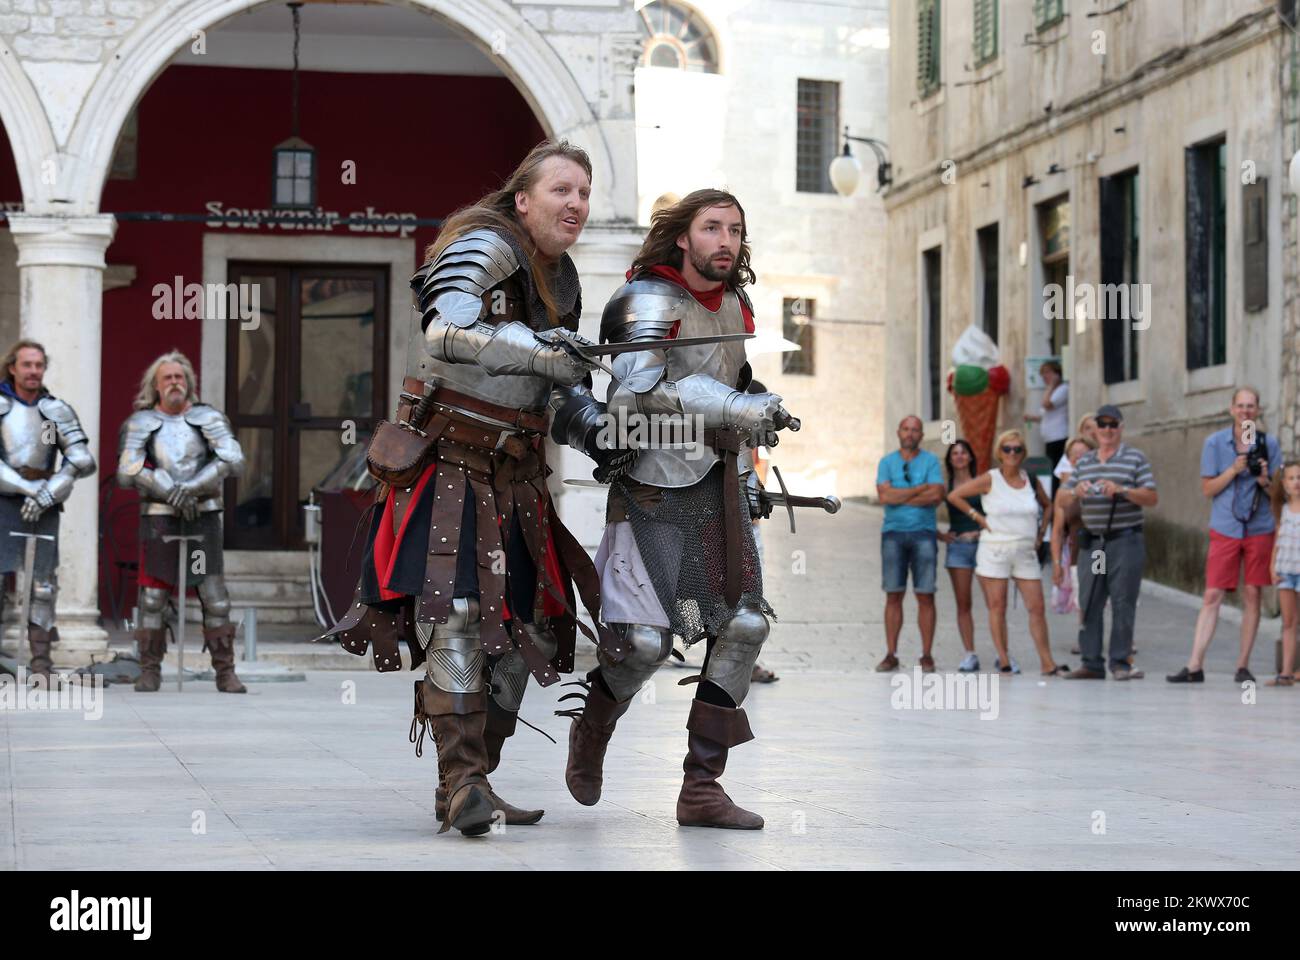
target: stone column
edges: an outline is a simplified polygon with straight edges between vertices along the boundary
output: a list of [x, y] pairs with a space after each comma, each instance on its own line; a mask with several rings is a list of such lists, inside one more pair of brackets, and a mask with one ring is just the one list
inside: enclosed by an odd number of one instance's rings
[[[602, 312], [611, 295], [625, 282], [625, 274], [642, 242], [642, 231], [630, 223], [588, 222], [580, 239], [568, 252], [575, 262], [582, 286], [583, 315], [579, 334], [598, 342]], [[555, 473], [551, 487], [556, 506], [565, 524], [588, 550], [594, 550], [603, 534], [606, 493], [600, 489], [566, 486], [562, 480], [566, 478], [580, 478], [590, 480], [594, 464], [586, 455], [567, 447], [552, 444], [547, 459]], [[593, 391], [597, 399], [604, 400], [609, 386], [609, 375], [596, 371]]]
[[[102, 320], [102, 288], [106, 249], [113, 237], [117, 223], [111, 215], [61, 217], [30, 214], [9, 214], [9, 229], [17, 246], [20, 281], [20, 319], [22, 336], [42, 341], [51, 359], [45, 386], [73, 406], [86, 433], [91, 451], [99, 459]], [[97, 474], [77, 482], [64, 506], [60, 526], [57, 617], [60, 641], [53, 654], [57, 666], [82, 665], [107, 654], [107, 634], [98, 624], [98, 488], [105, 474], [115, 470], [115, 463], [98, 462]]]

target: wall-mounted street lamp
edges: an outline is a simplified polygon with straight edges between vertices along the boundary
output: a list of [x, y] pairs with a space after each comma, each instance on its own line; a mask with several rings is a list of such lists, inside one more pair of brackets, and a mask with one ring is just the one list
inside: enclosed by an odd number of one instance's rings
[[836, 192], [845, 197], [851, 196], [855, 191], [861, 178], [861, 166], [851, 152], [850, 141], [866, 143], [876, 157], [878, 186], [877, 192], [892, 183], [891, 166], [885, 153], [887, 146], [884, 142], [871, 138], [851, 136], [846, 125], [844, 132], [844, 145], [842, 154], [836, 157], [829, 166], [829, 177]]
[[277, 209], [313, 209], [316, 201], [316, 169], [314, 148], [298, 135], [299, 105], [299, 80], [300, 2], [288, 3], [293, 17], [293, 51], [291, 136], [275, 146], [273, 154], [272, 206]]

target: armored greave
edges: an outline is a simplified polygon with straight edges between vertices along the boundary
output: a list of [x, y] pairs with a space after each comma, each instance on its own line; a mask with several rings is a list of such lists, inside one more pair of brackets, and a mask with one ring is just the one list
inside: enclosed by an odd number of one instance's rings
[[[515, 648], [505, 654], [491, 659], [489, 666], [490, 671], [487, 716], [485, 735], [489, 759], [488, 772], [492, 772], [498, 766], [504, 741], [514, 734], [520, 709], [530, 673], [522, 654]], [[537, 649], [550, 661], [557, 653], [558, 641], [550, 628], [529, 623], [521, 625]]]
[[617, 662], [612, 661], [601, 648], [598, 652], [599, 674], [618, 703], [628, 701], [672, 654], [672, 632], [668, 628], [639, 624], [616, 624], [610, 625], [623, 642], [625, 657]]
[[490, 827], [494, 811], [487, 775], [488, 760], [485, 739], [485, 727], [487, 715], [486, 656], [480, 644], [480, 612], [477, 598], [453, 598], [452, 611], [446, 623], [433, 625], [431, 632], [422, 624], [416, 628], [426, 646], [426, 677], [417, 702], [417, 719], [430, 723], [437, 748], [441, 785], [445, 785], [448, 807], [440, 833], [455, 825], [466, 837], [485, 833]]
[[138, 603], [139, 629], [145, 631], [162, 630], [164, 626], [164, 618], [168, 603], [169, 593], [165, 588], [146, 586], [142, 586], [139, 591]]
[[768, 619], [754, 606], [741, 606], [732, 618], [725, 623], [712, 647], [701, 680], [712, 682], [729, 696], [737, 707], [741, 705], [748, 694], [754, 665], [758, 658], [760, 650], [769, 633]]
[[231, 605], [224, 577], [220, 575], [207, 575], [197, 587], [197, 591], [202, 610], [205, 632], [228, 626], [230, 622], [229, 616]]
[[52, 573], [47, 581], [35, 580], [31, 586], [31, 601], [28, 618], [29, 623], [47, 632], [52, 630], [55, 620], [55, 609], [58, 591], [57, 576]]

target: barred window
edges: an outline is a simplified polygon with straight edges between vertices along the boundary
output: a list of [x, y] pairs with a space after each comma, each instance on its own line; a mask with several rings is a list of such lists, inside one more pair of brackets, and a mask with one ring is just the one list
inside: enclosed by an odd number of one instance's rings
[[782, 356], [782, 374], [814, 375], [814, 334], [813, 321], [815, 301], [809, 298], [783, 298], [783, 335], [786, 339], [798, 344], [801, 350], [785, 352]]
[[941, 60], [940, 27], [941, 13], [940, 0], [919, 0], [918, 8], [917, 60], [919, 95], [924, 98], [937, 91], [941, 83]]
[[802, 192], [827, 193], [833, 192], [829, 174], [829, 165], [836, 155], [837, 134], [839, 129], [839, 82], [799, 79], [797, 93], [797, 131], [796, 190]]
[[999, 13], [997, 0], [974, 0], [974, 59], [977, 66], [981, 65], [997, 58], [999, 51], [998, 21]]
[[1065, 14], [1065, 0], [1034, 0], [1033, 10], [1035, 27], [1040, 31], [1063, 21]]
[[675, 0], [653, 0], [640, 8], [641, 30], [646, 42], [640, 65], [707, 73], [718, 73], [718, 58], [716, 42], [709, 27], [691, 7]]

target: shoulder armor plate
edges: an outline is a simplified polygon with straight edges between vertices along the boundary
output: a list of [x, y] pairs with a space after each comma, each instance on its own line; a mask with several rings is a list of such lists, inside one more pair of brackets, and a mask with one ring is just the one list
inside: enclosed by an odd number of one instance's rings
[[122, 424], [119, 437], [119, 473], [128, 476], [138, 475], [145, 465], [145, 447], [151, 434], [158, 430], [163, 422], [161, 416], [151, 409], [135, 410]]
[[68, 445], [86, 442], [87, 438], [72, 407], [67, 402], [50, 395], [46, 395], [38, 400], [37, 406], [42, 416], [55, 423], [59, 433]]
[[679, 286], [665, 279], [653, 275], [638, 278], [623, 285], [608, 302], [602, 315], [600, 342], [623, 342], [635, 340], [666, 338], [676, 322], [684, 317], [688, 306], [689, 294]]
[[427, 326], [435, 312], [457, 327], [468, 327], [480, 319], [485, 311], [482, 296], [522, 268], [513, 250], [507, 242], [493, 230], [481, 229], [467, 233], [451, 242], [434, 260], [425, 264], [412, 278], [411, 285], [416, 292], [423, 326]]
[[187, 423], [200, 430], [215, 455], [222, 460], [232, 464], [242, 460], [242, 451], [232, 432], [231, 426], [224, 413], [211, 405], [199, 403], [192, 406], [183, 416]]

